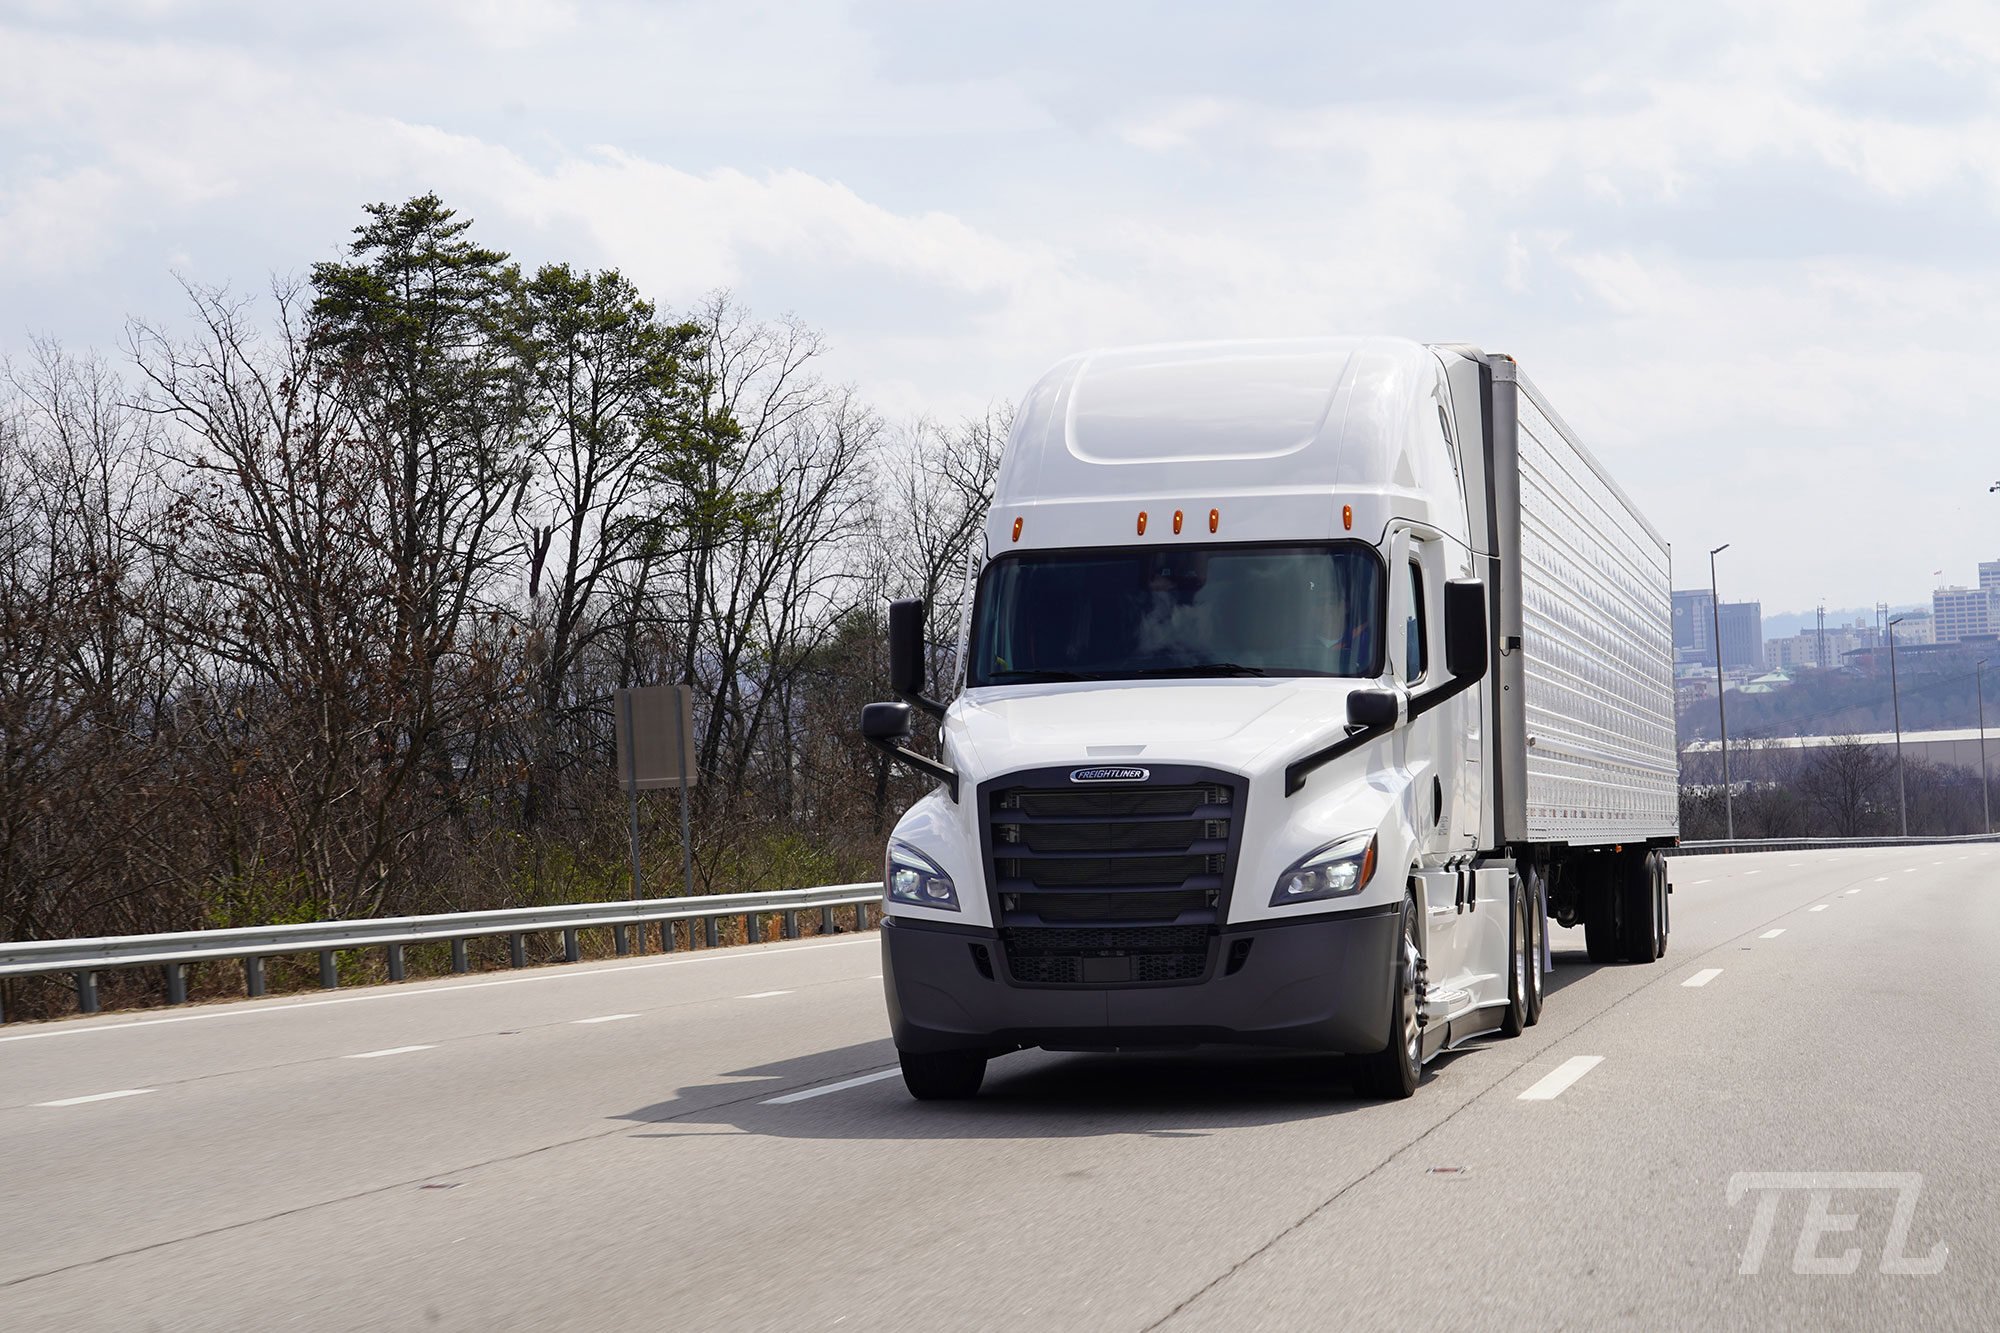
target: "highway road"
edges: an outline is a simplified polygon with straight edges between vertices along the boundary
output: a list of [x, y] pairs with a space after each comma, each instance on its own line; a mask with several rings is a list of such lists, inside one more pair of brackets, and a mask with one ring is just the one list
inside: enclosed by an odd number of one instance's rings
[[1670, 955], [1654, 966], [1589, 966], [1579, 932], [1556, 931], [1552, 994], [1539, 1027], [1441, 1057], [1407, 1103], [1358, 1101], [1331, 1062], [1285, 1055], [1084, 1056], [1026, 1052], [995, 1061], [977, 1102], [918, 1105], [894, 1076], [872, 934], [0, 1029], [0, 1329], [967, 1328], [1161, 1329], [1548, 1326], [1995, 1327], [2000, 1314], [2000, 845], [1678, 858]]

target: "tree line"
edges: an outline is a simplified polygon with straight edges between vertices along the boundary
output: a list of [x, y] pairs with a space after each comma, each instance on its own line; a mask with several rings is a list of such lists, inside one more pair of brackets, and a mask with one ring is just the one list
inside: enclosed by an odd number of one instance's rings
[[1684, 751], [1680, 758], [1680, 835], [1687, 840], [1722, 839], [1731, 818], [1738, 838], [1821, 838], [1898, 836], [1906, 826], [1911, 836], [1953, 836], [1987, 833], [1987, 799], [2000, 803], [2000, 781], [1984, 793], [1977, 769], [1906, 759], [1900, 774], [1892, 752], [1849, 736], [1805, 748], [1758, 740], [1730, 743], [1729, 806], [1726, 810], [1719, 752], [1712, 750]]
[[[476, 241], [469, 221], [430, 195], [369, 207], [348, 251], [255, 298], [188, 284], [186, 319], [135, 322], [116, 361], [42, 342], [0, 376], [0, 939], [40, 939], [629, 897], [624, 798], [614, 779], [612, 701], [621, 686], [679, 681], [695, 692], [697, 761], [692, 847], [698, 891], [776, 888], [875, 877], [886, 822], [921, 786], [860, 744], [853, 726], [860, 704], [886, 695], [881, 608], [891, 596], [925, 596], [946, 644], [1010, 416], [1004, 405], [971, 420], [889, 422], [823, 372], [824, 341], [800, 320], [758, 318], [724, 293], [670, 315], [614, 270], [523, 266]], [[679, 825], [667, 794], [643, 797], [650, 895], [679, 891]], [[13, 983], [9, 1013], [56, 1006], [61, 988]]]

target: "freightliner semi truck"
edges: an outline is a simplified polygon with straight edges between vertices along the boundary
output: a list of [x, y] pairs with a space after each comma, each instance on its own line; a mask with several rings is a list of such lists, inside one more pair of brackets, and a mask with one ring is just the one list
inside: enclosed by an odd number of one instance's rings
[[[1582, 925], [1592, 961], [1650, 962], [1667, 947], [1669, 886], [1663, 851], [1677, 836], [1668, 546], [1509, 357], [1464, 346], [1369, 338], [1175, 345], [1089, 352], [1050, 370], [1017, 412], [978, 549], [954, 679], [927, 693], [925, 607], [895, 602], [889, 612], [892, 701], [863, 709], [863, 737], [936, 782], [896, 823], [886, 850], [882, 942], [888, 1013], [908, 1090], [922, 1100], [975, 1095], [991, 1057], [1029, 1047], [1091, 1051], [1253, 1045], [1343, 1054], [1365, 1095], [1408, 1097], [1433, 1054], [1482, 1033], [1518, 1034], [1542, 1010], [1549, 920]], [[914, 739], [915, 709], [938, 719], [936, 757]]]

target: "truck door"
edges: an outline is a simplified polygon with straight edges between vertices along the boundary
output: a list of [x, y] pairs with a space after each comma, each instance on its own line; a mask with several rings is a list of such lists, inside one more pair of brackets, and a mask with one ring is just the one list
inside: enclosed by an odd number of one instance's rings
[[[1442, 543], [1413, 531], [1391, 545], [1392, 573], [1390, 656], [1393, 671], [1413, 696], [1441, 684], [1443, 661], [1438, 628], [1442, 623]], [[1405, 811], [1413, 829], [1421, 863], [1427, 871], [1441, 865], [1452, 852], [1453, 809], [1458, 788], [1451, 758], [1457, 747], [1454, 710], [1447, 707], [1416, 717], [1406, 729], [1401, 759], [1407, 778]], [[1430, 985], [1438, 1003], [1432, 1012], [1440, 1016], [1457, 1007], [1465, 973], [1462, 896], [1444, 889], [1442, 880], [1432, 876], [1427, 885], [1425, 950]]]

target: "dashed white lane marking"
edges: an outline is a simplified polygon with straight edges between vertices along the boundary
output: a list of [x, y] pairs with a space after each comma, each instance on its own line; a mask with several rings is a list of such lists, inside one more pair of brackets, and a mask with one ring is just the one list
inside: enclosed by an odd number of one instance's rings
[[1873, 882], [1878, 883], [1882, 883], [1887, 882], [1887, 876], [1883, 876], [1874, 878]]
[[1857, 894], [1862, 891], [1858, 886], [1844, 891], [1849, 896]]
[[1761, 873], [1761, 868], [1756, 869], [1751, 869], [1744, 872], [1745, 876], [1752, 875]]
[[867, 979], [874, 980], [882, 980], [883, 978], [882, 974], [874, 974]]
[[1557, 1097], [1600, 1063], [1604, 1057], [1592, 1055], [1572, 1057], [1519, 1095], [1518, 1100], [1551, 1100]]
[[1903, 873], [1915, 873], [1917, 867], [1910, 867], [1905, 869]]
[[148, 1094], [156, 1090], [150, 1089], [124, 1089], [100, 1093], [55, 1100], [34, 1104], [41, 1107], [64, 1107], [131, 1097]]
[[285, 1013], [321, 1007], [454, 994], [488, 988], [620, 975], [632, 971], [779, 956], [790, 953], [863, 944], [880, 947], [872, 932], [823, 941], [763, 946], [611, 966], [558, 967], [528, 975], [453, 984], [420, 984], [388, 986], [378, 991], [326, 999], [247, 1005], [172, 1016], [86, 1025], [65, 1022], [45, 1030], [0, 1037], [0, 1044], [99, 1033], [128, 1031], [156, 1026]]
[[1699, 970], [1681, 983], [1685, 987], [1700, 987], [1704, 986], [1721, 974], [1722, 969], [1714, 968]]
[[735, 998], [745, 999], [768, 998], [792, 994], [792, 989], [780, 989], [753, 993], [737, 997]]
[[1786, 868], [1799, 868], [1804, 863], [1787, 863]]
[[1706, 878], [1692, 881], [1692, 885], [1703, 885], [1712, 882], [1712, 880]]
[[1808, 909], [1812, 912], [1822, 912], [1828, 909], [1829, 904], [1817, 904]]
[[343, 1057], [353, 1059], [370, 1059], [434, 1049], [434, 1045], [426, 1044], [415, 1044], [351, 1054]]
[[1765, 939], [1773, 939], [1785, 933], [1785, 928], [1776, 928], [1765, 932], [1758, 938]]
[[631, 1019], [639, 1016], [635, 1013], [618, 1013], [574, 1020], [571, 1021], [578, 1025], [603, 1023]]
[[769, 1099], [761, 1103], [765, 1105], [787, 1105], [896, 1077], [900, 1072], [899, 1068], [890, 1068], [826, 1085]]

